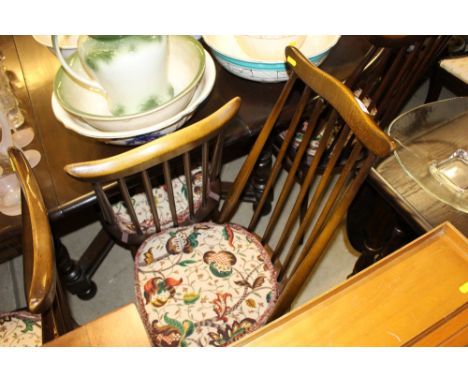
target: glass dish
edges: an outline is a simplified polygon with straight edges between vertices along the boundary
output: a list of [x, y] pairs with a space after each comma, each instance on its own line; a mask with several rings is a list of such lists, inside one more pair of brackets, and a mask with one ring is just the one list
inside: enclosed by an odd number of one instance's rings
[[463, 212], [468, 212], [468, 97], [459, 97], [423, 105], [409, 111], [396, 118], [389, 126], [388, 133], [397, 141], [398, 146], [394, 153], [397, 160], [406, 173], [416, 181], [424, 190], [438, 199]]

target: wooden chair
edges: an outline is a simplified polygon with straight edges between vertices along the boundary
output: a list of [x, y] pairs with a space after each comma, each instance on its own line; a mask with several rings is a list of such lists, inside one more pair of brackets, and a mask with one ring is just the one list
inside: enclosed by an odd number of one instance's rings
[[0, 346], [39, 346], [73, 329], [76, 325], [70, 314], [66, 299], [56, 272], [55, 264], [53, 240], [47, 214], [38, 184], [30, 167], [22, 152], [17, 147], [10, 147], [8, 152], [12, 166], [18, 177], [22, 191], [23, 255], [24, 283], [27, 305], [25, 310], [0, 314]]
[[[139, 311], [154, 345], [159, 346], [225, 346], [253, 331], [287, 310], [341, 221], [354, 195], [365, 178], [376, 157], [389, 155], [395, 146], [362, 109], [348, 88], [310, 63], [297, 49], [287, 48], [287, 57], [292, 66], [293, 72], [273, 110], [239, 173], [219, 214], [214, 215], [215, 223], [198, 221], [193, 224], [164, 229], [148, 237], [135, 252], [136, 301]], [[264, 233], [255, 230], [268, 194], [278, 180], [283, 161], [308, 100], [314, 100], [314, 112], [309, 119], [310, 130], [305, 135], [312, 136], [316, 122], [323, 114], [331, 113], [335, 116], [323, 131], [323, 139], [299, 194], [288, 209], [286, 203], [290, 196], [297, 168], [306, 147], [306, 142], [298, 148], [297, 159], [284, 184], [276, 188], [282, 190]], [[231, 222], [231, 218], [239, 205], [240, 197], [293, 87], [301, 83], [305, 86], [286, 137], [285, 143], [276, 159], [263, 195], [248, 228]], [[136, 165], [134, 158], [140, 152], [151, 152], [151, 166], [182, 153], [193, 137], [208, 133], [204, 123], [199, 123], [126, 153], [119, 168], [119, 174], [131, 174]], [[67, 166], [66, 171], [73, 176], [93, 181], [110, 180], [111, 160]], [[338, 137], [322, 177], [317, 179], [316, 168], [328, 146], [328, 138], [338, 131]], [[293, 230], [306, 190], [316, 188], [304, 219], [293, 235]], [[333, 177], [335, 167], [343, 151], [350, 151], [339, 178]], [[111, 210], [104, 198], [100, 196], [101, 208]], [[281, 212], [289, 218], [285, 224], [280, 221]], [[310, 232], [310, 226], [315, 215], [318, 219]], [[301, 239], [305, 236], [307, 240], [300, 251]], [[283, 249], [289, 246], [286, 256], [281, 256]], [[103, 193], [98, 186], [96, 192]]]
[[466, 36], [459, 36], [455, 35], [450, 37], [445, 49], [438, 61], [433, 67], [430, 79], [428, 91], [425, 103], [433, 102], [438, 100], [440, 96], [442, 88], [446, 88], [451, 92], [458, 96], [464, 96], [468, 95], [468, 53], [467, 40]]
[[[65, 171], [71, 176], [81, 181], [91, 182], [95, 191], [101, 214], [101, 222], [114, 241], [131, 250], [134, 255], [143, 241], [152, 234], [168, 228], [181, 226], [205, 220], [215, 211], [219, 201], [219, 175], [223, 141], [223, 126], [229, 122], [237, 112], [241, 101], [237, 97], [205, 119], [190, 126], [121, 154], [101, 160], [70, 164], [65, 167]], [[215, 141], [210, 161], [210, 144]], [[192, 160], [198, 154], [201, 164]]]
[[[349, 77], [345, 80], [346, 84], [369, 110], [376, 123], [383, 129], [395, 118], [414, 92], [426, 77], [432, 65], [446, 45], [448, 38], [440, 36], [368, 36], [371, 45], [368, 51]], [[322, 128], [318, 128], [311, 140], [302, 164], [297, 174], [297, 181], [301, 182], [319, 144]], [[300, 122], [302, 126], [294, 138], [295, 143], [284, 161], [287, 171], [295, 159], [297, 147], [302, 140], [307, 121], [307, 117], [311, 112], [313, 104], [309, 103], [306, 107], [305, 115]], [[280, 119], [276, 128], [279, 133], [273, 136], [271, 140], [274, 155], [277, 155], [285, 136], [287, 127], [291, 116]], [[327, 119], [331, 114], [325, 114], [319, 119], [318, 123], [324, 126], [328, 123]], [[326, 151], [325, 157], [329, 155], [333, 144]], [[318, 171], [323, 171], [323, 167], [320, 163]]]
[[[291, 65], [292, 73], [239, 174], [219, 216], [218, 222], [228, 222], [238, 206], [239, 199], [257, 160], [271, 135], [275, 133], [274, 128], [293, 88], [299, 84], [303, 84], [303, 91], [272, 167], [271, 173], [248, 227], [248, 231], [255, 231], [261, 218], [263, 206], [269, 199], [273, 189], [280, 190], [274, 201], [274, 206], [263, 233], [257, 232], [263, 246], [270, 249], [272, 261], [282, 266], [277, 278], [283, 286], [271, 318], [281, 315], [288, 309], [331, 239], [359, 188], [376, 158], [388, 156], [395, 149], [395, 144], [375, 123], [364, 107], [347, 87], [309, 62], [296, 48], [288, 47], [286, 51], [287, 62]], [[294, 184], [312, 138], [318, 134], [321, 136], [316, 152], [304, 173], [297, 196], [292, 199]], [[295, 157], [284, 180], [280, 181], [279, 174], [294, 143], [294, 139], [305, 113], [307, 122], [302, 141], [294, 149]], [[301, 220], [300, 210], [309, 192], [312, 192]], [[287, 219], [281, 220], [281, 215]]]
[[[418, 88], [431, 74], [433, 68], [449, 44], [450, 36], [369, 36], [370, 42], [373, 44], [368, 53], [370, 58], [364, 61], [362, 73], [356, 72], [354, 76], [357, 80], [347, 82], [354, 90], [358, 89], [359, 97], [368, 107], [374, 119], [383, 129], [387, 128], [391, 121], [397, 117]], [[370, 209], [362, 208], [370, 203], [369, 193], [374, 194], [374, 190], [370, 190], [366, 183], [361, 189], [348, 212], [347, 227], [348, 237], [351, 245], [362, 254], [356, 263], [353, 274], [378, 261], [407, 242], [412, 239], [412, 232], [408, 232], [407, 223], [397, 217], [392, 217], [385, 213], [379, 215], [375, 214], [375, 210], [386, 211], [389, 207], [381, 205]], [[371, 223], [377, 219], [379, 224]]]

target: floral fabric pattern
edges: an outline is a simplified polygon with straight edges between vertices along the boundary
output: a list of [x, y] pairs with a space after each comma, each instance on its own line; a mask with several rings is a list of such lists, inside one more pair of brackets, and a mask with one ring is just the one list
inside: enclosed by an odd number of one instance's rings
[[19, 346], [21, 347], [42, 346], [42, 337], [41, 320], [40, 315], [34, 315], [27, 312], [15, 312], [13, 313], [8, 313], [0, 314], [0, 347]]
[[[131, 197], [132, 204], [134, 208], [143, 233], [148, 234], [156, 232], [150, 206], [146, 197], [145, 193], [139, 193]], [[187, 187], [184, 174], [172, 180], [178, 222], [181, 223], [188, 219], [189, 215], [189, 209]], [[167, 186], [164, 185], [159, 187], [153, 188], [153, 195], [161, 227], [162, 230], [173, 226], [167, 190]], [[120, 201], [112, 206], [115, 216], [116, 221], [122, 231], [130, 233], [135, 233], [135, 228], [127, 209], [123, 201]], [[192, 171], [192, 186], [195, 212], [200, 208], [202, 200], [202, 173], [201, 167]]]
[[241, 227], [233, 224], [221, 225], [210, 223], [200, 223], [181, 228], [174, 228], [152, 235], [142, 244], [135, 258], [135, 276], [137, 305], [148, 332], [155, 346], [225, 346], [265, 324], [272, 311], [277, 298], [277, 289], [276, 274], [268, 254], [256, 237]]

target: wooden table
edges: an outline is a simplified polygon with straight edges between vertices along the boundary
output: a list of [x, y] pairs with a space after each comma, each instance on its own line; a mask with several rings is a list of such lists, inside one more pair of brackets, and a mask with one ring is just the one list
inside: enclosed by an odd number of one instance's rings
[[95, 347], [99, 346], [118, 347], [135, 347], [152, 346], [136, 307], [134, 304], [128, 304], [82, 326], [52, 341], [45, 344], [46, 347], [87, 347], [91, 346]]
[[[399, 128], [418, 128], [414, 142], [406, 142], [398, 148], [398, 155], [404, 163], [416, 156], [409, 156], [403, 147], [414, 147], [420, 151], [423, 146], [425, 151], [418, 152], [419, 161], [412, 159], [413, 165], [420, 162], [420, 179], [424, 173], [427, 178], [419, 184], [403, 167], [395, 155], [391, 155], [371, 169], [369, 176], [349, 210], [347, 224], [348, 234], [354, 248], [362, 253], [353, 272], [357, 272], [367, 265], [376, 261], [423, 233], [428, 231], [445, 221], [450, 221], [459, 231], [468, 237], [468, 213], [436, 198], [437, 192], [433, 185], [431, 194], [423, 183], [435, 179], [427, 172], [428, 164], [423, 153], [440, 150], [444, 157], [450, 156], [457, 148], [466, 147], [468, 112], [468, 98], [454, 98], [423, 105], [400, 116], [395, 122]], [[445, 185], [438, 185], [442, 190]]]
[[[445, 223], [376, 264], [318, 297], [313, 299], [237, 342], [236, 346], [468, 346], [468, 240], [449, 223]], [[85, 325], [47, 344], [46, 346], [149, 346], [149, 340], [135, 306], [130, 304]]]
[[[5, 65], [12, 77], [21, 106], [25, 110], [27, 123], [34, 128], [36, 136], [32, 144], [26, 148], [38, 149], [42, 156], [40, 163], [34, 170], [39, 182], [52, 223], [76, 220], [76, 215], [95, 202], [95, 197], [89, 184], [72, 179], [63, 170], [64, 165], [75, 162], [98, 159], [117, 154], [128, 148], [109, 145], [79, 135], [67, 129], [55, 118], [51, 106], [52, 85], [55, 74], [59, 67], [59, 62], [49, 49], [38, 43], [30, 36], [0, 36], [0, 49], [6, 57]], [[227, 144], [243, 143], [257, 134], [283, 86], [283, 83], [259, 83], [243, 79], [231, 74], [217, 64], [217, 77], [213, 91], [196, 113], [189, 123], [200, 119], [209, 114], [235, 96], [242, 96], [242, 105], [238, 116], [230, 126], [227, 135]], [[322, 65], [323, 68], [339, 78], [346, 78], [370, 46], [364, 36], [343, 36]], [[0, 252], [0, 262], [19, 253], [14, 249], [21, 226], [20, 217], [8, 217], [0, 214], [0, 236], [5, 244]]]
[[239, 341], [235, 346], [468, 346], [468, 240], [450, 224], [446, 223], [435, 229], [329, 291]]

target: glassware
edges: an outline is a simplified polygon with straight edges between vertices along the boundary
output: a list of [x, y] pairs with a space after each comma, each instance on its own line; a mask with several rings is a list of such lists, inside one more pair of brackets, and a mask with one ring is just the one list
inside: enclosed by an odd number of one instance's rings
[[[1, 130], [0, 153], [0, 213], [10, 216], [15, 216], [21, 214], [21, 192], [19, 183], [17, 177], [12, 168], [8, 156], [7, 151], [9, 146], [17, 145], [17, 142], [12, 138], [11, 129], [22, 120], [24, 124], [24, 118], [19, 108], [16, 98], [11, 90], [10, 84], [3, 66], [0, 62], [0, 120]], [[40, 160], [40, 153], [36, 150], [28, 150], [23, 152], [33, 168]], [[18, 120], [18, 115], [21, 115]]]
[[398, 142], [398, 146], [394, 153], [397, 160], [406, 173], [416, 181], [424, 190], [438, 199], [461, 211], [468, 213], [468, 97], [460, 97], [434, 102], [420, 106], [401, 115], [392, 122], [388, 129], [388, 133]]
[[6, 215], [11, 216], [19, 215], [21, 213], [20, 192], [20, 187], [16, 175], [13, 171], [10, 164], [7, 152], [8, 147], [12, 146], [12, 141], [10, 131], [10, 122], [2, 109], [0, 109], [0, 122], [2, 135], [0, 145], [0, 164], [1, 168], [0, 185], [0, 212]]
[[[0, 51], [0, 108], [6, 115], [13, 131], [12, 138], [16, 146], [21, 148], [31, 143], [34, 138], [34, 133], [32, 128], [30, 127], [23, 126], [25, 121], [24, 114], [20, 107], [17, 99], [12, 89], [5, 67], [3, 63], [5, 59], [4, 55]], [[22, 125], [24, 128], [19, 129]]]

